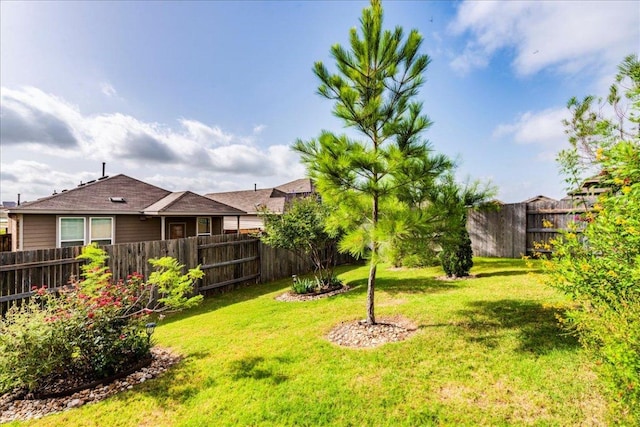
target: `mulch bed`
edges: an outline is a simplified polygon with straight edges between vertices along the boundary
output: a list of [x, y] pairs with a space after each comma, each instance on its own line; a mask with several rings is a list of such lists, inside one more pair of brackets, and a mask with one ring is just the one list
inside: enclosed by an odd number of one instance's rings
[[385, 317], [376, 319], [377, 323], [372, 325], [363, 320], [343, 322], [335, 327], [328, 333], [327, 338], [331, 342], [340, 346], [354, 348], [374, 348], [390, 342], [397, 342], [405, 340], [411, 337], [418, 331], [418, 327], [413, 322], [406, 318], [401, 316]]
[[[80, 385], [74, 381], [58, 385], [58, 394], [63, 394], [56, 397], [38, 398], [34, 395], [27, 395], [18, 391], [0, 396], [0, 423], [4, 423], [19, 420], [38, 419], [50, 414], [60, 412], [103, 400], [112, 395], [132, 389], [136, 385], [156, 377], [161, 374], [180, 361], [182, 357], [173, 353], [167, 349], [156, 347], [151, 349], [152, 355], [151, 360], [144, 361], [128, 370], [129, 374], [125, 373], [103, 380], [98, 383]], [[82, 390], [75, 391], [76, 387]]]
[[297, 294], [291, 291], [288, 291], [274, 298], [279, 301], [286, 302], [296, 302], [309, 301], [328, 297], [347, 292], [353, 288], [346, 286], [342, 286], [340, 287], [326, 290], [321, 292], [309, 294]]

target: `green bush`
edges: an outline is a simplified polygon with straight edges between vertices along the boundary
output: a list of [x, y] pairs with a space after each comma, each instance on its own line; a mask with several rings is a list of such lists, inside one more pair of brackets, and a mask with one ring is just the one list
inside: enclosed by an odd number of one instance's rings
[[323, 280], [322, 283], [321, 288], [326, 288], [331, 289], [344, 286], [343, 285], [343, 283], [341, 279], [334, 275], [331, 275], [331, 276]]
[[149, 355], [150, 344], [144, 332], [144, 315], [133, 318], [121, 318], [120, 302], [110, 294], [118, 292], [122, 296], [121, 289], [105, 289], [96, 297], [90, 297], [78, 287], [72, 286], [56, 294], [51, 294], [41, 287], [30, 302], [19, 307], [12, 307], [0, 323], [0, 393], [17, 388], [25, 388], [29, 391], [35, 391], [56, 380], [70, 378], [91, 380], [104, 378], [126, 369], [130, 365]]
[[[112, 281], [110, 271], [105, 267], [106, 253], [95, 246], [87, 246], [80, 257], [89, 261], [83, 268], [83, 279], [79, 281], [71, 280], [67, 286], [54, 293], [43, 287], [34, 289], [35, 294], [30, 301], [19, 307], [12, 307], [0, 321], [0, 393], [21, 389], [32, 392], [44, 389], [54, 381], [74, 379], [87, 382], [104, 378], [125, 370], [150, 355], [151, 344], [145, 328], [151, 314], [171, 309], [176, 310], [198, 303], [202, 296], [189, 297], [194, 281], [203, 275], [199, 269], [193, 269], [183, 276], [180, 272], [183, 267], [173, 260], [163, 258], [151, 261], [156, 268], [147, 284], [138, 273], [131, 274], [126, 280]], [[151, 296], [156, 294], [160, 295], [156, 302]]]
[[462, 228], [458, 235], [444, 242], [440, 258], [442, 267], [448, 277], [461, 277], [468, 276], [470, 271], [473, 266], [473, 255], [470, 238], [466, 228]]
[[[10, 308], [0, 324], [0, 394], [10, 391], [17, 387], [26, 387], [31, 391], [38, 387], [40, 379], [49, 376], [65, 367], [69, 362], [68, 357], [71, 349], [66, 331], [51, 320], [55, 313], [33, 300], [19, 307], [14, 306]], [[72, 327], [73, 333], [77, 329]]]
[[291, 288], [294, 293], [299, 294], [307, 294], [320, 292], [324, 290], [337, 288], [343, 286], [343, 282], [339, 278], [333, 275], [323, 278], [317, 276], [313, 278], [300, 278], [294, 275], [292, 286]]
[[314, 293], [318, 287], [318, 283], [316, 280], [308, 278], [294, 278], [292, 286], [292, 291], [297, 294], [303, 294]]
[[385, 252], [385, 260], [396, 267], [406, 267], [411, 268], [435, 266], [439, 264], [438, 255], [434, 247], [435, 245], [433, 239], [429, 239], [424, 237], [414, 237], [406, 239], [394, 239], [393, 242]]
[[[550, 284], [568, 294], [579, 304], [577, 309], [568, 313], [564, 323], [576, 332], [581, 341], [599, 360], [604, 373], [603, 377], [610, 387], [614, 401], [619, 405], [619, 411], [630, 420], [640, 421], [640, 183], [628, 186], [623, 186], [618, 195], [602, 198], [596, 208], [600, 210], [588, 218], [588, 222], [582, 233], [570, 230], [555, 242], [553, 259], [547, 263], [552, 279]], [[583, 228], [575, 224], [574, 228]]]

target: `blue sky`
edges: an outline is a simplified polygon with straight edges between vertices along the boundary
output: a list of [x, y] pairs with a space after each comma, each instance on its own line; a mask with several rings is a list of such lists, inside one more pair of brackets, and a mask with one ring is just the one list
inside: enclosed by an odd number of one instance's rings
[[[343, 124], [331, 115], [332, 104], [315, 93], [318, 83], [311, 70], [314, 61], [320, 60], [333, 70], [329, 50], [333, 43], [347, 44], [349, 29], [356, 26], [367, 1], [39, 2], [1, 1], [0, 6], [0, 131], [0, 201], [33, 200], [99, 177], [103, 161], [108, 175], [123, 173], [173, 191], [189, 190], [200, 193], [273, 186], [304, 176], [304, 170], [289, 147], [297, 139], [312, 139], [324, 129], [340, 132]], [[567, 144], [560, 121], [566, 116], [566, 102], [571, 96], [604, 95], [624, 55], [640, 52], [640, 1], [475, 1], [383, 1], [386, 28], [418, 29], [425, 39], [421, 50], [432, 58], [420, 96], [434, 125], [425, 135], [435, 150], [459, 159], [458, 176], [490, 180], [499, 188], [498, 199], [513, 203], [541, 194], [560, 199], [565, 189], [553, 158]]]

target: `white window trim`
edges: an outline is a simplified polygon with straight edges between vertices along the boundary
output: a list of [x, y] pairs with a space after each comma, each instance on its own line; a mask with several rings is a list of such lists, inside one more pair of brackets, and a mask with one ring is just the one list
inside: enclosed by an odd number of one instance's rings
[[[196, 217], [196, 235], [199, 236], [211, 236], [212, 234], [212, 230], [213, 224], [212, 217]], [[208, 219], [209, 225], [209, 232], [207, 233], [200, 233], [199, 230], [199, 220], [203, 218]]]
[[[93, 240], [92, 237], [92, 220], [95, 219], [110, 219], [111, 221], [110, 241], [109, 245], [114, 244], [115, 236], [115, 218], [113, 217], [101, 216], [99, 217], [90, 217], [89, 220], [89, 224], [88, 229], [89, 227], [89, 232], [86, 238], [85, 239], [86, 242], [90, 242]], [[105, 239], [97, 239], [100, 240], [107, 240]]]
[[115, 244], [115, 217], [111, 216], [98, 216], [94, 217], [78, 216], [60, 216], [58, 217], [56, 233], [57, 239], [57, 247], [60, 248], [62, 247], [62, 243], [71, 241], [75, 240], [68, 240], [64, 241], [62, 240], [61, 225], [63, 219], [83, 219], [83, 227], [84, 233], [82, 243], [83, 246], [88, 244], [91, 240], [91, 220], [95, 218], [98, 219], [103, 219], [107, 218], [111, 219], [111, 243], [108, 244]]
[[60, 248], [62, 247], [62, 243], [76, 240], [68, 240], [62, 241], [62, 232], [61, 225], [63, 219], [83, 219], [83, 231], [84, 229], [83, 238], [83, 245], [87, 244], [86, 243], [87, 235], [87, 224], [86, 217], [76, 216], [62, 216], [58, 218], [57, 235], [57, 247]]

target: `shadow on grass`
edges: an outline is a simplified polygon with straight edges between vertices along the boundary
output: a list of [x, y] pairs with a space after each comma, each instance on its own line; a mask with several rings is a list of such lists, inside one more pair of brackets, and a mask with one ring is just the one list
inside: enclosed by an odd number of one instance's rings
[[[227, 306], [251, 300], [282, 289], [287, 288], [291, 285], [291, 278], [284, 278], [272, 282], [255, 284], [252, 283], [239, 286], [217, 294], [205, 296], [204, 301], [196, 307], [185, 311], [169, 315], [161, 321], [161, 324], [169, 324], [182, 319], [213, 311]], [[360, 267], [360, 265], [345, 265], [336, 267], [335, 275], [347, 272]]]
[[[200, 378], [202, 372], [194, 365], [192, 356], [177, 363], [157, 378], [135, 387], [137, 391], [154, 399], [162, 408], [170, 408], [184, 404], [204, 391], [217, 385], [216, 378], [208, 377], [194, 382], [192, 378]], [[250, 356], [229, 362], [226, 375], [235, 381], [246, 380], [264, 381], [275, 386], [290, 379], [285, 375], [277, 372], [279, 365], [292, 362], [288, 359], [281, 357], [268, 358]], [[112, 398], [127, 402], [132, 396], [128, 393], [119, 393]]]
[[[377, 278], [375, 287], [376, 291], [383, 291], [392, 295], [401, 294], [427, 294], [447, 291], [455, 289], [459, 287], [459, 285], [447, 282], [439, 281], [429, 278], [398, 278], [385, 277], [381, 278]], [[347, 293], [336, 295], [336, 297], [344, 297], [349, 298], [358, 297], [362, 294], [367, 292], [368, 279], [364, 278], [359, 280], [351, 281], [347, 283], [353, 289]]]
[[542, 273], [543, 271], [539, 269], [532, 269], [530, 270], [520, 269], [518, 270], [506, 270], [491, 272], [483, 272], [476, 274], [476, 278], [492, 277], [511, 276], [526, 275], [530, 273]]
[[[216, 386], [215, 379], [210, 377], [202, 381], [197, 382], [185, 380], [197, 376], [197, 371], [194, 365], [187, 359], [171, 367], [158, 377], [137, 386], [134, 388], [139, 392], [154, 399], [162, 408], [173, 408], [176, 404], [182, 405], [200, 393], [204, 389]], [[112, 397], [117, 400], [127, 401], [130, 397], [130, 393], [120, 393]]]
[[518, 351], [542, 355], [554, 350], [570, 349], [580, 347], [577, 339], [563, 331], [558, 322], [557, 316], [563, 314], [563, 309], [556, 307], [548, 307], [538, 303], [525, 300], [505, 299], [496, 301], [477, 301], [469, 303], [470, 309], [458, 312], [468, 319], [458, 324], [465, 330], [466, 339], [472, 342], [480, 343], [490, 348], [499, 347], [502, 334], [509, 330], [514, 330], [519, 340]]
[[[287, 376], [274, 372], [274, 368], [270, 362], [263, 357], [247, 357], [231, 362], [230, 366], [231, 376], [234, 380], [248, 379], [259, 380], [264, 380], [276, 385], [288, 380]], [[280, 363], [284, 363], [288, 361], [281, 358], [273, 358], [273, 361]]]

